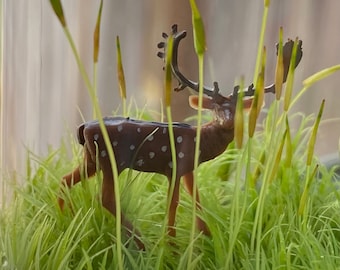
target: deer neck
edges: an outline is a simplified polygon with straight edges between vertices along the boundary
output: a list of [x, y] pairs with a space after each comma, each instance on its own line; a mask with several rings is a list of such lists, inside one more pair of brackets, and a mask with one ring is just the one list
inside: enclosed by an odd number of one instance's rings
[[203, 162], [214, 158], [224, 152], [228, 145], [234, 138], [234, 132], [233, 119], [229, 119], [223, 118], [217, 116], [213, 121], [202, 126], [201, 133], [201, 139], [200, 148], [201, 152], [200, 161]]

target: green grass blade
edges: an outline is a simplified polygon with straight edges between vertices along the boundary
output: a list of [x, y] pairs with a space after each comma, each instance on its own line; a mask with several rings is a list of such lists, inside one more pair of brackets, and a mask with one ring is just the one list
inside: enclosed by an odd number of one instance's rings
[[[244, 121], [243, 100], [244, 92], [242, 91], [241, 90], [238, 94], [237, 99], [235, 115], [235, 123], [234, 138], [236, 145], [237, 148], [241, 149], [243, 144], [244, 130]], [[244, 85], [244, 80], [242, 79], [240, 84], [240, 89], [243, 89]]]
[[[113, 177], [114, 179], [118, 179], [118, 173], [117, 166], [114, 154], [108, 132], [104, 123], [98, 100], [96, 94], [96, 90], [95, 86], [92, 86], [87, 73], [83, 64], [80, 58], [71, 34], [65, 24], [63, 28], [67, 39], [68, 40], [76, 60], [77, 64], [86, 86], [93, 106], [94, 116], [98, 117], [99, 124], [108, 153], [112, 169]], [[116, 214], [117, 242], [117, 254], [118, 262], [117, 262], [119, 269], [123, 269], [122, 257], [121, 234], [121, 214]], [[116, 213], [120, 213], [121, 213], [120, 196], [120, 191], [118, 181], [114, 181], [115, 194], [116, 204]], [[53, 3], [59, 11], [57, 15], [61, 13], [58, 5], [59, 1]]]
[[269, 178], [269, 183], [271, 183], [277, 174], [281, 159], [284, 146], [286, 141], [287, 133], [288, 131], [286, 130], [282, 138], [277, 152], [276, 151], [276, 156], [274, 162], [274, 163], [271, 174]]
[[101, 17], [103, 4], [103, 0], [101, 0], [99, 9], [98, 13], [97, 20], [93, 37], [93, 62], [96, 63], [98, 62], [99, 49], [100, 41], [100, 31]]
[[261, 56], [262, 56], [261, 63], [261, 68], [260, 72], [256, 81], [256, 85], [255, 90], [253, 101], [250, 109], [249, 116], [249, 125], [248, 134], [251, 139], [254, 135], [258, 116], [263, 105], [264, 95], [264, 80], [265, 70], [266, 50], [264, 46]]
[[50, 2], [54, 11], [60, 22], [63, 28], [65, 28], [67, 27], [66, 20], [64, 16], [63, 8], [60, 0], [50, 0]]
[[[100, 47], [100, 30], [101, 18], [103, 2], [102, 0], [101, 1], [97, 17], [97, 20], [95, 28], [93, 35], [93, 91], [95, 94], [96, 96], [97, 90], [97, 69], [98, 59]], [[97, 117], [95, 110], [93, 110], [93, 118], [96, 119]]]
[[284, 28], [280, 27], [279, 36], [278, 51], [276, 67], [275, 74], [275, 90], [276, 100], [280, 100], [282, 91], [283, 81], [284, 70], [283, 61], [283, 29]]
[[262, 19], [261, 30], [259, 39], [258, 44], [258, 49], [255, 67], [254, 71], [253, 82], [255, 86], [257, 84], [258, 74], [260, 73], [261, 63], [262, 53], [264, 45], [264, 39], [266, 28], [268, 15], [270, 3], [270, 1], [264, 0], [264, 7]]
[[193, 261], [193, 243], [195, 238], [196, 226], [195, 222], [196, 220], [196, 197], [197, 179], [198, 177], [197, 170], [199, 163], [199, 159], [201, 138], [202, 116], [203, 95], [204, 75], [204, 54], [206, 49], [205, 36], [204, 25], [199, 11], [196, 4], [195, 0], [190, 0], [190, 4], [192, 13], [192, 21], [194, 37], [194, 45], [196, 53], [198, 58], [199, 72], [199, 89], [198, 100], [196, 140], [195, 148], [194, 163], [194, 177], [192, 201], [192, 211], [191, 228], [188, 253], [188, 262], [187, 266], [189, 269]]
[[126, 118], [127, 117], [126, 100], [126, 85], [124, 72], [122, 58], [121, 53], [121, 49], [119, 37], [118, 35], [116, 38], [116, 45], [117, 65], [117, 73], [119, 85], [120, 95], [122, 100], [123, 106], [123, 114]]
[[196, 4], [195, 0], [190, 0], [190, 4], [192, 13], [192, 20], [194, 39], [194, 44], [195, 50], [197, 55], [202, 55], [206, 52], [206, 47], [205, 34], [203, 21], [198, 8]]
[[172, 178], [169, 184], [169, 190], [167, 200], [167, 205], [165, 218], [163, 222], [162, 233], [162, 237], [159, 243], [160, 245], [158, 252], [158, 257], [156, 265], [156, 269], [160, 269], [164, 263], [164, 258], [165, 246], [166, 244], [164, 240], [167, 233], [167, 224], [168, 218], [170, 213], [171, 199], [173, 195], [176, 182], [177, 175], [176, 174], [177, 168], [176, 149], [174, 136], [172, 116], [171, 110], [172, 76], [171, 66], [173, 47], [173, 36], [170, 36], [167, 41], [166, 55], [165, 62], [165, 67], [164, 92], [164, 103], [166, 107], [166, 112], [168, 120], [168, 127], [170, 146], [171, 150], [172, 168]]
[[298, 214], [302, 217], [305, 213], [306, 205], [307, 205], [308, 197], [311, 185], [311, 184], [315, 178], [318, 168], [318, 165], [316, 165], [311, 175], [310, 172], [310, 166], [307, 167], [307, 171], [306, 176], [305, 186], [302, 193], [298, 210]]
[[307, 166], [311, 165], [312, 159], [313, 159], [314, 151], [316, 140], [318, 130], [319, 126], [322, 116], [324, 108], [325, 102], [325, 100], [322, 100], [320, 107], [313, 129], [308, 145], [307, 154], [307, 160], [306, 162]]
[[287, 78], [286, 85], [286, 89], [284, 99], [284, 110], [287, 111], [288, 111], [291, 105], [291, 100], [293, 88], [294, 78], [295, 70], [295, 66], [297, 50], [298, 45], [299, 41], [297, 37], [296, 39], [293, 46], [292, 52], [292, 56], [290, 60], [290, 64], [288, 73]]
[[340, 65], [334, 65], [334, 66], [324, 69], [314, 74], [303, 81], [303, 85], [306, 87], [309, 87], [315, 83], [327, 77], [340, 70]]
[[286, 168], [290, 168], [292, 164], [291, 163], [293, 159], [293, 147], [292, 143], [290, 127], [288, 118], [286, 115], [286, 129], [287, 133], [286, 138], [286, 151], [285, 164]]
[[[313, 127], [312, 133], [309, 140], [307, 150], [307, 155], [306, 164], [308, 169], [307, 172], [309, 171], [310, 166], [311, 166], [314, 155], [314, 151], [317, 134], [323, 111], [325, 102], [323, 99], [320, 107], [319, 112]], [[310, 189], [311, 183], [314, 178], [315, 174], [316, 174], [317, 166], [316, 166], [311, 176], [307, 173], [305, 185], [300, 201], [299, 210], [299, 215], [303, 215], [307, 201], [308, 195]]]

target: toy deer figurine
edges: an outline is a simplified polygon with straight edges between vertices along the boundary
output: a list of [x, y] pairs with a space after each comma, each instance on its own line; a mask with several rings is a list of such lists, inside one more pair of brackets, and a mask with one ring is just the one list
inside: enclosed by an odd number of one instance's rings
[[[149, 122], [120, 117], [106, 117], [104, 122], [108, 132], [116, 160], [117, 168], [119, 173], [128, 168], [144, 172], [153, 172], [165, 175], [169, 181], [170, 188], [173, 168], [167, 123]], [[102, 196], [102, 205], [115, 216], [116, 210], [114, 186], [112, 170], [107, 149], [102, 136], [98, 121], [93, 121], [82, 124], [78, 129], [78, 140], [84, 147], [84, 163], [68, 175], [63, 177], [62, 185], [69, 187], [76, 184], [81, 180], [81, 176], [88, 178], [94, 175], [99, 168], [103, 173]], [[199, 159], [200, 163], [213, 159], [222, 153], [233, 139], [234, 135], [234, 115], [239, 87], [235, 87], [234, 92], [226, 97], [220, 94], [217, 82], [212, 89], [204, 87], [203, 109], [211, 110], [214, 114], [214, 120], [202, 126], [201, 132], [200, 153]], [[182, 176], [186, 190], [192, 195], [196, 191], [196, 208], [201, 209], [198, 190], [193, 190], [194, 153], [197, 127], [181, 123], [173, 123], [173, 128], [176, 146], [176, 158], [177, 167], [173, 194], [171, 200], [168, 221], [168, 232], [169, 236], [175, 236], [175, 221], [176, 211], [179, 201], [179, 193], [180, 180]], [[177, 32], [177, 26], [173, 25], [171, 34], [174, 40], [173, 47], [173, 57], [171, 67], [174, 75], [179, 81], [178, 91], [188, 87], [198, 92], [198, 84], [187, 79], [179, 70], [177, 62], [177, 55], [179, 43], [186, 35], [185, 31]], [[146, 249], [140, 238], [140, 234], [121, 212], [122, 223], [127, 230], [128, 236], [133, 236], [139, 249]], [[288, 41], [284, 47], [284, 81], [286, 80], [292, 51], [293, 41]], [[205, 235], [210, 233], [205, 223], [201, 218], [197, 217], [197, 226]], [[188, 101], [192, 107], [197, 108], [198, 96], [191, 96]], [[252, 96], [255, 90], [252, 85], [245, 91], [245, 96]], [[296, 66], [302, 57], [301, 42], [299, 43]], [[275, 84], [265, 88], [265, 92], [275, 93]], [[63, 209], [64, 199], [59, 197], [59, 206]], [[162, 48], [166, 47], [166, 42], [160, 42], [157, 47]], [[157, 54], [162, 58], [166, 55], [163, 51]], [[164, 39], [168, 37], [164, 32], [163, 34]]]

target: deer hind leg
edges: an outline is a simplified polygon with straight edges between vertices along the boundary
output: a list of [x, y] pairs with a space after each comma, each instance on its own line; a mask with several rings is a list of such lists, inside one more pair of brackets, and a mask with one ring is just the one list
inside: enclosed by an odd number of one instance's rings
[[[61, 188], [61, 192], [62, 194], [66, 186], [69, 188], [76, 184], [80, 182], [82, 177], [84, 177], [88, 178], [92, 176], [96, 173], [96, 164], [91, 158], [91, 156], [85, 144], [84, 147], [84, 164], [83, 164], [78, 167], [72, 172], [64, 176], [61, 182], [62, 186]], [[64, 206], [64, 199], [61, 197], [58, 198], [58, 203], [61, 210], [63, 210]]]
[[[193, 189], [194, 179], [193, 172], [189, 172], [183, 176], [184, 182], [185, 187], [188, 192], [192, 197], [193, 195]], [[210, 235], [210, 232], [206, 224], [201, 218], [197, 216], [196, 219], [197, 226], [200, 231], [201, 231], [206, 235]], [[199, 192], [197, 186], [196, 188], [196, 208], [200, 210], [201, 210], [201, 208], [199, 196]]]
[[[175, 237], [176, 235], [175, 223], [176, 213], [177, 208], [179, 201], [179, 190], [180, 178], [176, 178], [175, 181], [174, 185], [174, 189], [172, 195], [170, 203], [168, 221], [168, 235]], [[169, 183], [168, 196], [170, 196], [171, 192], [171, 177], [169, 177]]]
[[[112, 215], [116, 217], [116, 204], [113, 178], [111, 166], [110, 168], [103, 169], [103, 174], [102, 197], [102, 204]], [[134, 229], [134, 228], [131, 222], [127, 219], [125, 217], [123, 213], [119, 213], [121, 214], [121, 221], [123, 225], [127, 231], [127, 235], [130, 239], [132, 236], [136, 244], [140, 250], [145, 250], [145, 246], [141, 240], [140, 239], [141, 234], [138, 230]]]

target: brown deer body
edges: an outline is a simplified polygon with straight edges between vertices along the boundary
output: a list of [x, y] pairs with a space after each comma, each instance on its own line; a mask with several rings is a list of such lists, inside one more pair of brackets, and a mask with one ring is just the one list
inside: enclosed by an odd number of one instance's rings
[[[169, 139], [168, 124], [164, 123], [143, 121], [120, 117], [108, 117], [103, 119], [108, 132], [115, 156], [117, 167], [119, 173], [128, 168], [144, 172], [153, 172], [165, 175], [169, 180], [169, 188], [173, 170], [173, 164]], [[84, 163], [71, 173], [63, 177], [62, 184], [70, 187], [80, 181], [82, 176], [90, 177], [96, 173], [99, 168], [103, 173], [102, 198], [102, 205], [116, 216], [116, 209], [113, 176], [107, 149], [102, 136], [98, 121], [91, 121], [80, 126], [78, 130], [78, 140], [84, 147]], [[214, 113], [214, 120], [202, 126], [201, 134], [199, 163], [215, 158], [223, 152], [234, 137], [234, 116], [236, 105], [238, 87], [234, 88], [234, 93], [226, 97], [219, 94], [216, 82], [213, 89], [204, 88], [204, 93], [211, 97], [203, 97], [203, 108], [210, 110]], [[182, 176], [185, 186], [189, 193], [193, 196], [193, 182], [194, 156], [196, 140], [196, 127], [181, 123], [173, 123], [173, 127], [176, 152], [176, 174], [173, 195], [171, 199], [168, 221], [168, 234], [175, 237], [175, 222], [176, 210], [179, 200], [179, 183]], [[181, 90], [187, 86], [197, 91], [198, 84], [186, 79], [178, 70], [177, 61], [177, 53], [179, 42], [185, 35], [185, 31], [177, 33], [177, 28], [173, 27], [174, 42], [172, 68], [174, 75], [179, 81], [180, 85], [176, 90]], [[140, 233], [130, 223], [121, 212], [122, 223], [127, 230], [129, 236], [134, 235], [137, 244], [140, 249], [145, 249], [144, 244], [139, 238]], [[205, 234], [209, 234], [209, 230], [203, 220], [197, 217], [198, 228]], [[198, 96], [191, 96], [189, 100], [191, 106], [197, 108]], [[200, 203], [198, 191], [196, 188], [196, 205], [200, 210]], [[265, 92], [275, 92], [275, 85], [266, 87]], [[251, 85], [245, 93], [250, 96], [255, 92]], [[290, 59], [292, 44], [290, 44], [290, 49], [285, 54], [285, 58]], [[300, 45], [296, 65], [299, 63], [302, 54]], [[284, 63], [285, 74], [284, 81], [286, 80], [286, 76], [289, 65]], [[59, 207], [63, 208], [64, 200], [60, 196], [59, 201]], [[160, 48], [165, 47], [166, 43], [159, 43]], [[164, 53], [158, 55], [163, 57]]]

